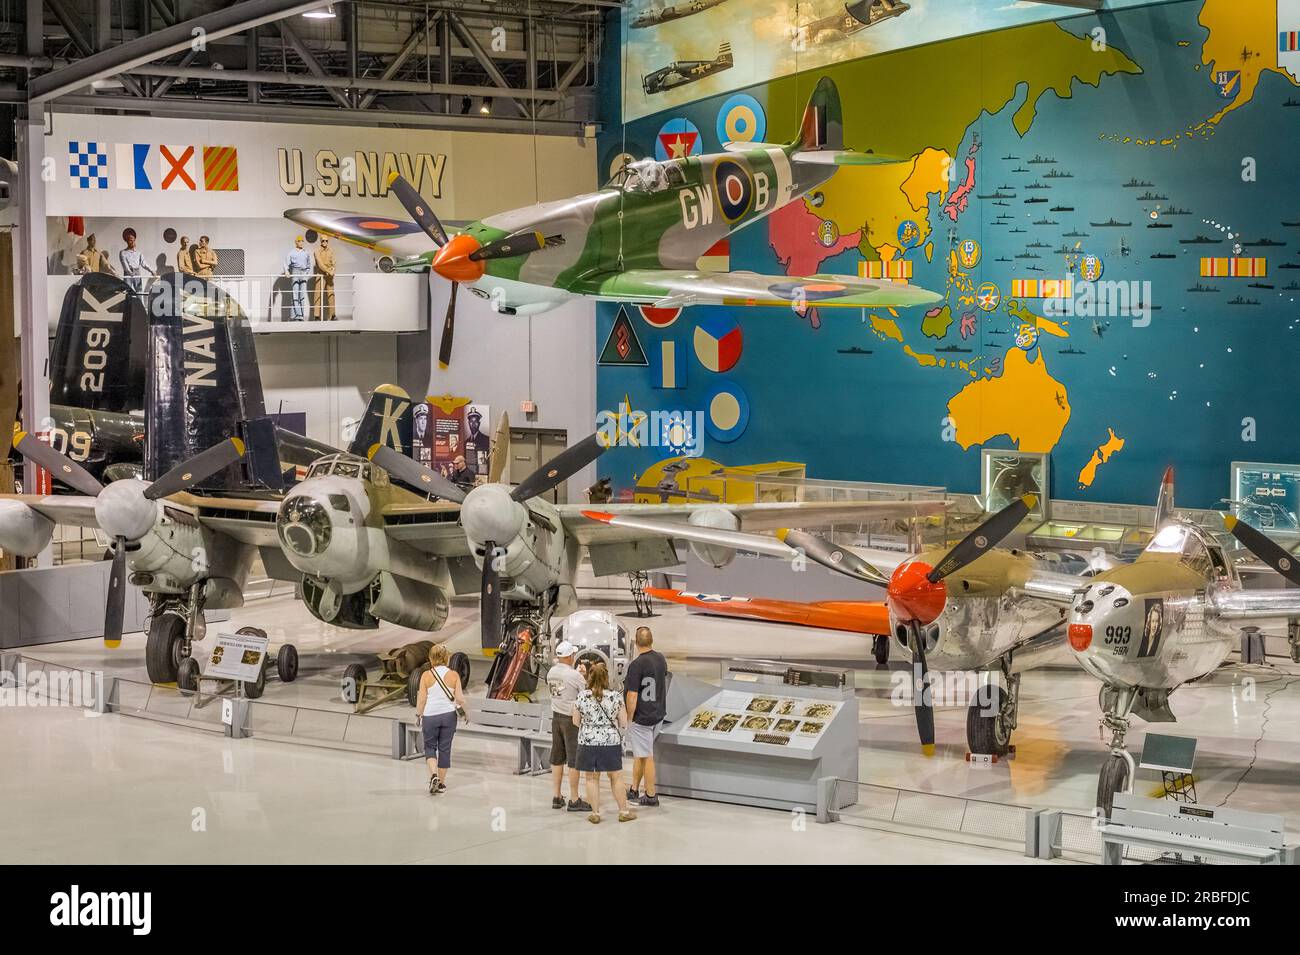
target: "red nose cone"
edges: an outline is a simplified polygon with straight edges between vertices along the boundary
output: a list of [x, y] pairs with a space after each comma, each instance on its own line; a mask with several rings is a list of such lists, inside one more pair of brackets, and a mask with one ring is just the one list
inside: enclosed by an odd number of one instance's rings
[[475, 282], [483, 276], [485, 269], [484, 263], [470, 260], [469, 256], [481, 247], [478, 241], [466, 234], [460, 234], [452, 237], [434, 256], [431, 266], [436, 273], [446, 279], [457, 282]]
[[898, 566], [891, 577], [887, 590], [887, 597], [891, 611], [900, 619], [917, 621], [923, 626], [931, 623], [939, 617], [946, 603], [946, 589], [943, 582], [932, 583], [926, 578], [933, 568], [922, 561], [909, 561]]

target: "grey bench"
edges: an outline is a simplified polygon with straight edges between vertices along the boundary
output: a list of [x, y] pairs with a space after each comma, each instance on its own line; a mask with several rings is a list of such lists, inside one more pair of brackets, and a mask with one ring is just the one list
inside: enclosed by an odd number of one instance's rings
[[[466, 699], [467, 722], [461, 720], [455, 735], [481, 738], [516, 740], [518, 745], [517, 774], [535, 774], [548, 771], [551, 745], [551, 709], [549, 703], [517, 702], [470, 697]], [[421, 729], [408, 720], [394, 723], [394, 758], [406, 759], [418, 757], [424, 750]]]
[[1257, 864], [1283, 864], [1293, 861], [1293, 854], [1286, 849], [1283, 816], [1221, 807], [1217, 808], [1117, 792], [1110, 820], [1100, 828], [1104, 845], [1103, 862], [1110, 865], [1122, 864], [1124, 847], [1134, 846], [1194, 857]]

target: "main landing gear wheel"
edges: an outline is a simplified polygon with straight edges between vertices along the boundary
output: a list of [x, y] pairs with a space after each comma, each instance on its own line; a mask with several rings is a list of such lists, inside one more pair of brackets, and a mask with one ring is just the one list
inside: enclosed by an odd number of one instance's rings
[[878, 635], [873, 638], [873, 652], [874, 658], [878, 666], [883, 667], [887, 665], [889, 658], [889, 637]]
[[189, 696], [199, 689], [200, 675], [200, 667], [198, 661], [192, 657], [187, 657], [181, 661], [177, 671], [176, 684], [183, 696]]
[[408, 704], [413, 707], [417, 704], [420, 683], [423, 673], [431, 668], [428, 663], [422, 665], [408, 674], [406, 688], [406, 693]]
[[285, 683], [292, 683], [296, 678], [299, 671], [299, 664], [298, 653], [295, 646], [291, 644], [285, 644], [280, 647], [276, 659], [276, 668], [279, 679]]
[[468, 687], [471, 673], [470, 661], [466, 653], [461, 652], [457, 652], [452, 654], [449, 660], [449, 666], [459, 677], [463, 689]]
[[189, 657], [185, 647], [185, 620], [171, 613], [162, 613], [152, 617], [146, 643], [146, 667], [149, 680], [156, 684], [175, 682], [181, 661]]
[[1010, 749], [1011, 731], [1004, 714], [1004, 694], [1000, 686], [991, 683], [980, 687], [974, 700], [968, 708], [967, 723], [968, 746], [971, 753], [1000, 756], [1006, 756]]
[[341, 693], [343, 701], [354, 705], [361, 698], [361, 689], [367, 679], [365, 667], [358, 663], [352, 663], [345, 668], [341, 684]]
[[263, 665], [259, 671], [258, 678], [254, 681], [241, 681], [244, 696], [249, 699], [257, 699], [261, 697], [265, 689], [268, 665], [267, 661], [264, 660]]
[[1099, 775], [1097, 795], [1097, 805], [1103, 817], [1109, 819], [1112, 811], [1114, 794], [1127, 791], [1129, 783], [1130, 769], [1128, 760], [1119, 755], [1112, 753], [1107, 758]]

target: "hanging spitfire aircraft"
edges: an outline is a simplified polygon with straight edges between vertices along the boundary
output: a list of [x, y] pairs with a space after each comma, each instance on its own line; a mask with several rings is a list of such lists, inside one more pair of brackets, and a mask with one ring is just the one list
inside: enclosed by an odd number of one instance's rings
[[438, 358], [444, 366], [450, 361], [457, 290], [462, 284], [505, 314], [532, 314], [551, 309], [577, 295], [607, 301], [674, 307], [704, 304], [805, 308], [925, 305], [941, 300], [942, 296], [906, 283], [839, 275], [765, 276], [751, 272], [709, 273], [697, 270], [697, 261], [720, 240], [814, 190], [843, 166], [896, 161], [844, 148], [840, 99], [832, 80], [821, 78], [805, 108], [798, 136], [789, 144], [729, 143], [724, 153], [628, 163], [606, 187], [596, 192], [508, 211], [448, 232], [413, 186], [397, 175], [389, 187], [416, 222], [330, 210], [292, 209], [283, 214], [297, 224], [377, 252], [381, 270], [429, 271], [453, 283]]

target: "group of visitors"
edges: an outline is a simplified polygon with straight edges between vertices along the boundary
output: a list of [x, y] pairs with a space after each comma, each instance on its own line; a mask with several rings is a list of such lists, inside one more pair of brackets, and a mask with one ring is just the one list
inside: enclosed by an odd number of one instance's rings
[[[605, 777], [622, 823], [638, 818], [633, 808], [659, 806], [654, 755], [655, 733], [665, 717], [669, 675], [666, 658], [654, 649], [651, 628], [639, 627], [635, 635], [636, 655], [625, 674], [622, 694], [612, 687], [607, 663], [597, 659], [579, 660], [579, 648], [566, 640], [555, 648], [555, 662], [545, 677], [551, 696], [552, 724], [551, 760], [553, 783], [552, 808], [586, 813], [589, 823], [601, 823], [601, 775]], [[464, 690], [459, 675], [449, 665], [450, 655], [446, 645], [435, 644], [428, 653], [430, 666], [420, 678], [416, 709], [421, 727], [431, 795], [445, 793], [451, 766], [452, 743], [459, 719], [465, 719]], [[624, 788], [623, 765], [625, 745], [633, 758], [630, 785]], [[569, 798], [565, 800], [562, 787], [567, 774]]]

